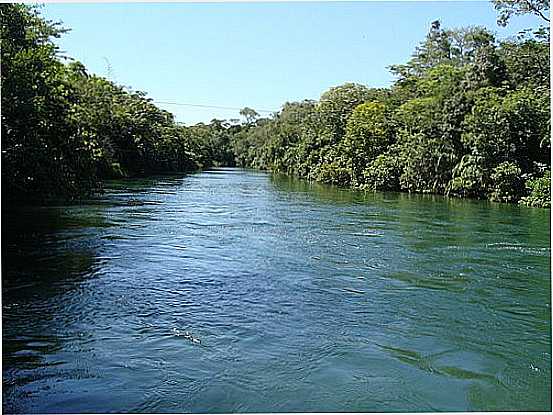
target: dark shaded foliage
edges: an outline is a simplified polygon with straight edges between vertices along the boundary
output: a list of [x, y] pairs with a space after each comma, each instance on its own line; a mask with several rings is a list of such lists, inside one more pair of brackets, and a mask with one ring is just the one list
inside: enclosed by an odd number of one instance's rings
[[215, 120], [209, 125], [186, 127], [177, 124], [170, 113], [155, 106], [145, 93], [120, 86], [104, 78], [88, 74], [85, 67], [79, 62], [64, 63], [53, 41], [66, 31], [58, 24], [41, 19], [37, 8], [19, 4], [1, 4], [0, 8], [2, 37], [2, 179], [4, 200], [16, 199], [31, 202], [43, 202], [54, 199], [79, 199], [100, 190], [102, 179], [155, 173], [184, 172], [216, 165], [234, 165], [234, 157], [229, 146], [233, 130], [228, 123]]

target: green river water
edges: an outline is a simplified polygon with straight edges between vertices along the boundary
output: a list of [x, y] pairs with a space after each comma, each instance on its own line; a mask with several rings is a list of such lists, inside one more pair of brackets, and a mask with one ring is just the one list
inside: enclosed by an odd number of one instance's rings
[[551, 341], [550, 210], [428, 196], [387, 193], [366, 194], [248, 170], [216, 169], [191, 175], [108, 182], [103, 196], [82, 205], [29, 208], [12, 206], [4, 209], [2, 218], [3, 412], [103, 412], [283, 412], [472, 411], [551, 410]]

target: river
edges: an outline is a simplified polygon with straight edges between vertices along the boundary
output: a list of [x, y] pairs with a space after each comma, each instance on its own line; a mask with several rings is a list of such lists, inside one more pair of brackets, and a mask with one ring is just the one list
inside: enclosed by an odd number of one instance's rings
[[102, 412], [249, 412], [506, 411], [551, 409], [550, 211], [488, 202], [391, 193], [366, 194], [248, 170], [215, 169], [191, 175], [107, 182], [104, 195], [81, 205], [34, 208], [13, 207], [3, 212], [3, 301], [3, 412]]

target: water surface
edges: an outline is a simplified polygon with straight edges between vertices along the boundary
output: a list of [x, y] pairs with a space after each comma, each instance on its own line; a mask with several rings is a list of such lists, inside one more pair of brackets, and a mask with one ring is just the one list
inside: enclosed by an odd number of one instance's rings
[[3, 212], [3, 412], [155, 412], [285, 412], [472, 411], [551, 410], [550, 211], [546, 210], [439, 197], [398, 194], [364, 194], [246, 170], [219, 169], [186, 176], [108, 182], [105, 195], [84, 205], [35, 208], [14, 207]]

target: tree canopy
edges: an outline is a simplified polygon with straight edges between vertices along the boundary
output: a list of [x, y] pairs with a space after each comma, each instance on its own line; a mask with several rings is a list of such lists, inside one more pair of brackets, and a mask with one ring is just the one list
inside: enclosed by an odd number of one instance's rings
[[219, 164], [232, 165], [235, 161], [230, 149], [231, 125], [217, 121], [208, 126], [202, 125], [187, 127], [177, 124], [170, 113], [156, 107], [146, 93], [118, 85], [104, 78], [90, 74], [80, 62], [62, 59], [53, 40], [67, 31], [58, 24], [41, 18], [38, 8], [20, 4], [1, 4], [2, 110], [2, 181], [5, 199], [18, 199], [43, 202], [55, 198], [77, 199], [101, 190], [101, 179], [168, 172], [184, 172]]
[[[265, 118], [248, 106], [239, 111], [245, 122], [218, 120], [186, 127], [176, 122], [171, 114], [157, 107], [147, 95], [88, 72], [82, 63], [60, 57], [53, 40], [68, 31], [59, 24], [42, 19], [36, 7], [19, 4], [1, 4], [2, 110], [2, 181], [5, 199], [43, 201], [55, 198], [77, 199], [101, 190], [101, 179], [173, 172], [185, 172], [217, 165], [253, 167], [296, 175], [307, 179], [367, 190], [383, 190], [446, 194], [454, 196], [485, 198], [503, 202], [519, 202], [534, 206], [549, 206], [550, 160], [550, 76], [549, 27], [525, 30], [515, 37], [501, 40], [484, 27], [448, 29], [435, 20], [407, 63], [390, 67], [397, 80], [388, 88], [373, 88], [353, 82], [335, 86], [322, 93], [319, 100], [288, 102], [277, 112]], [[549, 0], [493, 0], [500, 24], [507, 24], [512, 16], [530, 12], [548, 22]]]
[[[524, 203], [534, 206], [549, 206], [549, 194], [544, 183], [550, 180], [550, 104], [549, 29], [544, 27], [524, 31], [514, 38], [498, 40], [493, 33], [482, 27], [447, 29], [435, 21], [409, 61], [389, 68], [398, 77], [390, 88], [380, 89], [349, 83], [334, 87], [323, 93], [318, 102], [286, 104], [281, 112], [234, 137], [235, 149], [246, 148], [251, 157], [237, 160], [240, 165], [262, 168], [294, 174], [308, 179], [368, 190], [387, 190], [445, 194], [453, 196], [485, 198], [495, 201]], [[524, 13], [535, 13], [546, 19], [549, 1], [496, 0], [493, 4], [499, 12], [499, 19], [506, 24], [511, 16]]]

